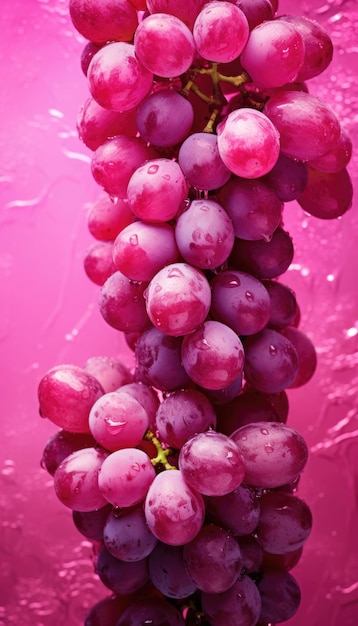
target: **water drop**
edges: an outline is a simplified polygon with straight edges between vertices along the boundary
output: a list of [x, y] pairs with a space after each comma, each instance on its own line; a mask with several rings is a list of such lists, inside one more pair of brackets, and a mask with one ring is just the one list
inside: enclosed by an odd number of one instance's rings
[[148, 168], [147, 173], [150, 174], [154, 174], [158, 171], [159, 167], [158, 165], [152, 165]]
[[135, 233], [134, 235], [131, 235], [129, 239], [130, 244], [134, 246], [138, 245], [138, 237]]
[[250, 291], [246, 291], [245, 294], [246, 299], [250, 302], [253, 302], [254, 301], [254, 297], [252, 293]]
[[161, 177], [165, 180], [170, 180], [170, 175], [168, 174], [164, 175]]
[[263, 428], [262, 427], [261, 432], [263, 435], [269, 435], [269, 431], [267, 429]]
[[273, 356], [277, 355], [277, 349], [274, 345], [270, 345], [269, 348], [269, 353]]
[[157, 293], [158, 293], [162, 290], [162, 286], [160, 284], [156, 284], [154, 288], [154, 292]]
[[177, 267], [173, 267], [175, 268], [170, 269], [168, 273], [168, 278], [180, 278], [184, 276], [183, 272]]
[[269, 454], [273, 452], [274, 450], [273, 451], [273, 447], [272, 445], [268, 443], [269, 444], [265, 444], [264, 448], [267, 453]]

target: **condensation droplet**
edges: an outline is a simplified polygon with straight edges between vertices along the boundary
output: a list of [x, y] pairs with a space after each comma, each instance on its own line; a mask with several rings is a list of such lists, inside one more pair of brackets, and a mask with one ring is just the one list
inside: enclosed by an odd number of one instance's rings
[[158, 165], [152, 165], [148, 168], [147, 173], [150, 174], [154, 174], [158, 171], [159, 167]]
[[250, 302], [253, 302], [254, 301], [254, 297], [252, 293], [250, 291], [246, 291], [245, 294], [246, 299]]
[[130, 244], [134, 246], [138, 245], [138, 237], [135, 233], [134, 235], [131, 235], [129, 239]]
[[269, 347], [269, 353], [273, 356], [277, 355], [277, 348], [273, 345], [271, 344]]

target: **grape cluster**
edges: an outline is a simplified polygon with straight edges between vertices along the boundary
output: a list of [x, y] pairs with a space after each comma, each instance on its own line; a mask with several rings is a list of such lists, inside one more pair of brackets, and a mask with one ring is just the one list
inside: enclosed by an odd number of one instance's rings
[[96, 241], [85, 255], [85, 274], [100, 287], [99, 308], [105, 321], [124, 335], [136, 363], [131, 371], [116, 357], [92, 357], [82, 366], [67, 364], [55, 366], [41, 378], [38, 389], [40, 412], [60, 429], [46, 444], [41, 463], [53, 477], [57, 497], [72, 510], [75, 527], [95, 545], [97, 575], [113, 594], [92, 608], [85, 621], [85, 626], [178, 626], [186, 624], [217, 626], [262, 626], [284, 622], [297, 612], [301, 591], [290, 570], [297, 564], [313, 523], [309, 506], [295, 493], [307, 460], [307, 446], [301, 434], [286, 424], [289, 410], [287, 390], [306, 384], [315, 373], [317, 352], [308, 336], [299, 328], [300, 310], [294, 292], [280, 280], [292, 262], [295, 247], [283, 221], [284, 204], [295, 199], [308, 214], [327, 220], [342, 216], [352, 204], [352, 187], [347, 168], [353, 144], [329, 105], [308, 92], [307, 81], [325, 71], [334, 53], [330, 37], [318, 23], [307, 18], [279, 14], [275, 0], [69, 0], [69, 10], [75, 28], [88, 40], [80, 61], [91, 93], [77, 116], [78, 135], [93, 152], [91, 171], [102, 192], [88, 213], [88, 228]]

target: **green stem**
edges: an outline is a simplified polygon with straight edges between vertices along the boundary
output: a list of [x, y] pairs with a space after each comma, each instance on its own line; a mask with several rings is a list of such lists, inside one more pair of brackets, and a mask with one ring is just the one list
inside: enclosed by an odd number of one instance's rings
[[155, 468], [157, 465], [161, 465], [167, 470], [176, 470], [177, 468], [169, 463], [167, 458], [172, 452], [170, 448], [164, 449], [161, 443], [149, 429], [145, 435], [145, 439], [152, 442], [155, 447], [157, 452], [157, 456], [151, 459], [151, 463]]

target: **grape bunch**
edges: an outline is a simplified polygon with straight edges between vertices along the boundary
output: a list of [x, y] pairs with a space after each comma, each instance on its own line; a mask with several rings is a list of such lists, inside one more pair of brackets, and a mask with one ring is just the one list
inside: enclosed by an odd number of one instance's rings
[[134, 363], [131, 369], [117, 356], [93, 356], [83, 365], [63, 364], [51, 368], [40, 380], [38, 390], [40, 414], [60, 428], [45, 445], [41, 464], [53, 476], [56, 495], [72, 511], [74, 526], [93, 543], [97, 576], [112, 594], [89, 610], [84, 626], [184, 626], [270, 626], [290, 620], [300, 606], [300, 587], [290, 572], [299, 560], [313, 523], [310, 508], [297, 494], [298, 482], [307, 462], [308, 448], [301, 434], [287, 424], [289, 409], [287, 390], [306, 385], [316, 371], [316, 351], [310, 338], [300, 329], [300, 309], [295, 294], [281, 279], [294, 258], [294, 244], [284, 225], [284, 204], [295, 199], [306, 213], [321, 219], [340, 218], [352, 205], [352, 184], [347, 170], [353, 143], [330, 106], [310, 92], [306, 82], [325, 71], [333, 57], [333, 44], [327, 32], [313, 19], [280, 14], [275, 0], [70, 0], [69, 9], [74, 27], [87, 41], [81, 56], [81, 69], [88, 79], [89, 97], [78, 112], [77, 127], [80, 138], [93, 153], [90, 170], [101, 191], [88, 213], [88, 228], [95, 241], [85, 255], [84, 268], [89, 279], [99, 286], [99, 309], [105, 322], [124, 335]]

